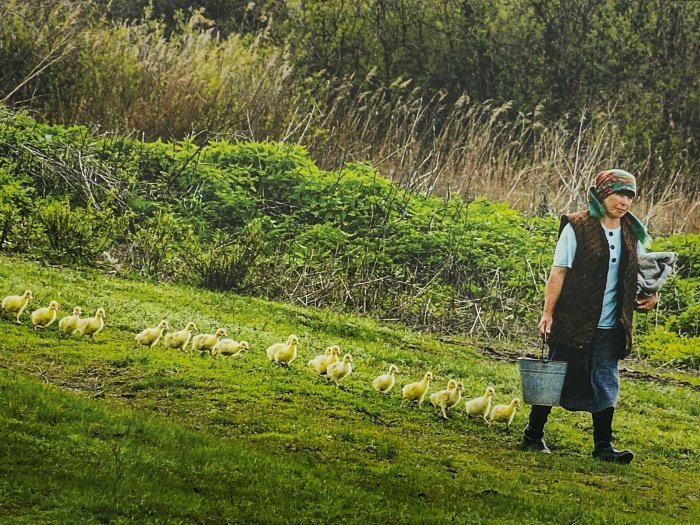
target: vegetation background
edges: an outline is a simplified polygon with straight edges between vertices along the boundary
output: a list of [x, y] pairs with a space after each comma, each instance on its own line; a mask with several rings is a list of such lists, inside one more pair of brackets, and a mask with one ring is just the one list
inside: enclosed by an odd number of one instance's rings
[[277, 141], [304, 145], [322, 169], [338, 169], [349, 161], [369, 161], [393, 181], [428, 193], [488, 196], [533, 213], [536, 209], [568, 210], [582, 205], [582, 191], [596, 172], [614, 164], [638, 175], [641, 198], [637, 208], [654, 229], [664, 232], [699, 231], [698, 189], [700, 9], [697, 2], [656, 0], [395, 0], [331, 1], [135, 0], [41, 1], [9, 0], [0, 7], [0, 96], [3, 102], [30, 108], [44, 121], [86, 125], [91, 129], [134, 134], [147, 140], [191, 138], [201, 144], [213, 138]]
[[[553, 519], [619, 523], [694, 522], [698, 515], [697, 450], [700, 295], [700, 179], [698, 174], [700, 3], [652, 1], [466, 0], [281, 1], [7, 0], [0, 7], [0, 283], [4, 295], [34, 289], [33, 307], [58, 298], [63, 316], [75, 304], [108, 309], [105, 342], [89, 344], [3, 322], [0, 428], [6, 438], [0, 450], [0, 515], [14, 523], [83, 521], [276, 522], [289, 517], [290, 508], [299, 521], [340, 519], [349, 505], [363, 508], [352, 516], [398, 523], [414, 520], [538, 523]], [[632, 472], [598, 465], [582, 457], [589, 422], [570, 414], [556, 424], [553, 461], [512, 455], [517, 436], [475, 426], [458, 415], [446, 427], [424, 412], [397, 412], [396, 399], [376, 400], [367, 382], [396, 360], [406, 381], [431, 367], [439, 386], [452, 376], [464, 380], [472, 397], [493, 383], [502, 398], [519, 395], [513, 357], [540, 350], [534, 333], [561, 212], [581, 208], [593, 174], [613, 165], [637, 174], [640, 194], [634, 207], [656, 238], [652, 249], [679, 252], [677, 271], [652, 315], [638, 316], [634, 360], [628, 367], [621, 434], [644, 458]], [[132, 349], [133, 334], [163, 318], [178, 326], [192, 320], [212, 331], [221, 324], [254, 345], [249, 359], [216, 362]], [[261, 350], [294, 331], [302, 337], [302, 362], [336, 341], [357, 358], [357, 371], [347, 392], [335, 392], [301, 368], [272, 372]], [[544, 503], [541, 495], [553, 490], [567, 502], [561, 506]], [[369, 481], [388, 503], [385, 508], [364, 487]], [[255, 477], [262, 463], [270, 478]], [[56, 497], [41, 488], [48, 478]], [[689, 503], [677, 499], [678, 482]], [[459, 501], [440, 506], [455, 493]]]

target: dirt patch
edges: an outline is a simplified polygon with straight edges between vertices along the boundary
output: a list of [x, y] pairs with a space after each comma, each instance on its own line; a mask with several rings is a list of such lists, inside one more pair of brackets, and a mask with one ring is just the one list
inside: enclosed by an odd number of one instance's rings
[[700, 385], [696, 385], [687, 381], [669, 377], [622, 367], [620, 371], [621, 376], [634, 380], [645, 381], [651, 381], [663, 384], [668, 384], [686, 387], [700, 392]]

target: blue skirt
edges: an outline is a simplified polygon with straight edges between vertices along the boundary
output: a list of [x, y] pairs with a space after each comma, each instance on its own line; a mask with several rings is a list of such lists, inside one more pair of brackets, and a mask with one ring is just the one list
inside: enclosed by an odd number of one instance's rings
[[616, 406], [619, 392], [619, 382], [618, 359], [621, 347], [625, 345], [624, 329], [620, 327], [611, 329], [597, 329], [589, 352], [558, 345], [550, 345], [550, 359], [569, 362], [561, 396], [560, 405], [568, 411], [584, 411], [594, 413]]

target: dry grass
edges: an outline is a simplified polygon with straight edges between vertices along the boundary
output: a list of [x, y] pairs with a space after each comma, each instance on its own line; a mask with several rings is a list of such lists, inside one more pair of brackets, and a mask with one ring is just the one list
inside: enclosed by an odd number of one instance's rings
[[656, 233], [695, 232], [700, 229], [700, 211], [698, 207], [698, 181], [692, 176], [695, 163], [687, 162], [683, 171], [677, 171], [672, 177], [650, 172], [646, 159], [642, 162], [625, 159], [630, 146], [622, 141], [613, 109], [602, 114], [583, 109], [573, 128], [568, 116], [552, 124], [543, 120], [541, 106], [526, 114], [514, 110], [511, 103], [497, 104], [492, 101], [472, 103], [465, 94], [454, 103], [445, 103], [443, 93], [427, 99], [416, 89], [408, 89], [409, 81], [397, 81], [391, 88], [355, 93], [349, 83], [328, 92], [324, 110], [317, 108], [319, 128], [333, 130], [331, 136], [315, 137], [310, 143], [310, 150], [325, 168], [337, 167], [338, 161], [367, 159], [396, 182], [419, 191], [447, 196], [456, 193], [466, 196], [484, 196], [492, 200], [506, 201], [519, 210], [531, 213], [559, 213], [585, 207], [585, 192], [596, 173], [614, 166], [623, 168], [637, 175], [640, 189], [636, 210]]

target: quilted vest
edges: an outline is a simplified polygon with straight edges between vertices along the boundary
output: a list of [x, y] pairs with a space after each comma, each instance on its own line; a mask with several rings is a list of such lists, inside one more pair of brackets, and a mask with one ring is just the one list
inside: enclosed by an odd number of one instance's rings
[[[550, 342], [585, 351], [589, 350], [600, 318], [607, 277], [608, 265], [610, 254], [609, 245], [599, 219], [593, 217], [586, 211], [561, 216], [559, 234], [568, 223], [572, 225], [577, 240], [577, 247], [572, 266], [566, 273], [561, 292], [554, 309]], [[639, 267], [637, 255], [637, 240], [630, 227], [626, 215], [621, 220], [623, 244], [618, 279], [617, 308], [616, 316], [625, 332], [625, 347], [619, 358], [626, 357], [632, 350], [632, 321], [635, 304], [637, 275]]]

